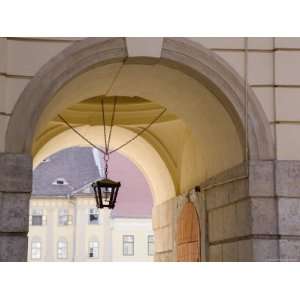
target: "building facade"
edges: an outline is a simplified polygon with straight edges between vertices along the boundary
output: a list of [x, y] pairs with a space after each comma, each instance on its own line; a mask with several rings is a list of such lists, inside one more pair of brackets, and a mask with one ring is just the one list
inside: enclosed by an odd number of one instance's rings
[[[151, 208], [151, 196], [145, 181], [140, 181], [138, 189], [132, 189], [130, 182], [137, 183], [136, 176], [142, 176], [130, 163], [126, 165], [126, 160], [118, 154], [114, 159], [114, 163], [126, 170], [127, 180], [121, 177], [122, 183], [128, 189], [125, 194], [121, 189], [115, 211], [104, 209], [100, 210], [96, 208], [94, 193], [90, 184], [102, 176], [103, 171], [99, 152], [87, 147], [73, 147], [61, 151], [46, 158], [34, 169], [33, 188], [33, 193], [30, 203], [29, 232], [28, 239], [28, 261], [153, 261], [154, 253], [154, 239], [152, 227]], [[130, 205], [139, 200], [140, 207]], [[112, 164], [111, 173], [114, 173], [114, 164]]]

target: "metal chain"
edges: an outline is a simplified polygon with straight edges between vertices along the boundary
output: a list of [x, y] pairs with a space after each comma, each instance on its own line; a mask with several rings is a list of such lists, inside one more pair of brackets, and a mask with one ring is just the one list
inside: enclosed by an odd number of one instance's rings
[[108, 151], [107, 141], [106, 128], [105, 120], [104, 105], [104, 100], [102, 96], [101, 100], [102, 114], [103, 125], [104, 129], [104, 133], [105, 147], [105, 152], [107, 155]]
[[78, 131], [71, 125], [60, 115], [57, 116], [72, 130], [79, 136], [89, 144], [93, 147], [95, 148], [104, 154], [105, 154], [105, 151], [104, 151], [100, 148], [94, 144], [86, 138]]
[[147, 130], [166, 112], [166, 108], [161, 112], [160, 112], [158, 116], [153, 119], [151, 123], [150, 123], [132, 138], [112, 151], [109, 151], [110, 142], [112, 133], [112, 129], [114, 125], [116, 108], [117, 102], [117, 97], [114, 98], [114, 103], [111, 121], [109, 135], [107, 140], [105, 117], [104, 108], [104, 97], [111, 91], [114, 84], [126, 62], [127, 58], [125, 58], [121, 66], [112, 81], [105, 94], [101, 99], [102, 117], [103, 121], [104, 133], [105, 147], [105, 151], [104, 151], [86, 138], [79, 132], [60, 115], [57, 116], [71, 129], [79, 136], [89, 144], [104, 154], [105, 168], [105, 178], [108, 178], [108, 165], [109, 155], [119, 150], [127, 145], [136, 139], [140, 136]]
[[110, 142], [111, 138], [112, 130], [114, 124], [115, 116], [116, 107], [117, 101], [117, 97], [114, 97], [114, 102], [113, 111], [112, 115], [110, 128], [108, 140], [107, 144], [108, 150], [109, 153]]
[[150, 123], [132, 138], [120, 146], [113, 150], [108, 153], [111, 154], [119, 150], [127, 145], [133, 141], [141, 135], [153, 125], [166, 111], [167, 109], [165, 108], [156, 118], [155, 117], [151, 123]]

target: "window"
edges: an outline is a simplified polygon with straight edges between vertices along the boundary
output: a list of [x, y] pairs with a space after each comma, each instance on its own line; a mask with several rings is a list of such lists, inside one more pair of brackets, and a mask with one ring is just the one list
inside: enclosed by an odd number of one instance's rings
[[46, 216], [43, 215], [43, 210], [41, 209], [33, 209], [30, 218], [30, 225], [35, 226], [41, 226], [46, 224]]
[[57, 251], [57, 257], [60, 259], [66, 259], [67, 257], [67, 241], [63, 240], [59, 240], [61, 241], [58, 241], [57, 248], [58, 246]]
[[63, 225], [64, 226], [68, 225], [72, 225], [72, 216], [68, 214], [68, 210], [63, 208], [64, 209], [60, 209], [59, 212], [58, 221], [59, 225]]
[[134, 236], [132, 235], [123, 235], [123, 256], [134, 256]]
[[57, 180], [56, 178], [52, 184], [55, 185], [68, 185], [68, 182], [63, 178], [57, 178]]
[[88, 252], [89, 258], [98, 258], [99, 256], [99, 245], [98, 241], [90, 241], [89, 244]]
[[34, 259], [41, 259], [41, 242], [37, 241], [32, 241], [31, 246], [31, 258]]
[[88, 220], [89, 224], [99, 224], [99, 213], [97, 209], [95, 208], [91, 208], [90, 210], [89, 208], [89, 213]]
[[148, 256], [153, 256], [154, 254], [154, 236], [152, 235], [148, 235]]

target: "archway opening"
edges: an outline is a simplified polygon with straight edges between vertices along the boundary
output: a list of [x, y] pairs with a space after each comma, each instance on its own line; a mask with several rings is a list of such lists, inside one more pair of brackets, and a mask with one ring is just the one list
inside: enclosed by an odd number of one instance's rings
[[[146, 102], [167, 108], [169, 113], [175, 115], [176, 119], [168, 118], [153, 126], [149, 135], [143, 137], [148, 145], [152, 146], [157, 159], [153, 160], [145, 159], [140, 167], [147, 163], [150, 169], [157, 169], [157, 162], [162, 162], [165, 166], [165, 176], [150, 176], [147, 180], [159, 183], [150, 185], [157, 193], [157, 207], [173, 199], [171, 194], [159, 180], [168, 181], [173, 188], [173, 195], [183, 195], [201, 183], [241, 163], [244, 159], [245, 133], [244, 87], [240, 78], [221, 60], [206, 50], [190, 42], [178, 39], [165, 39], [160, 60], [133, 59], [123, 62], [127, 56], [123, 39], [101, 40], [91, 39], [69, 48], [44, 67], [24, 91], [8, 125], [6, 148], [7, 152], [35, 153], [43, 143], [43, 139], [47, 141], [63, 131], [55, 116], [60, 113], [76, 116], [71, 123], [76, 126], [90, 124], [84, 130], [89, 127], [96, 129], [97, 122], [90, 111], [83, 116], [75, 105], [81, 102], [88, 106], [100, 96], [117, 97], [124, 105], [123, 116], [128, 115], [126, 124], [126, 118], [117, 125], [123, 132], [128, 131], [133, 134], [147, 123], [147, 112], [140, 118], [141, 109], [135, 109], [126, 102]], [[249, 90], [249, 109], [247, 117], [249, 126], [248, 142], [250, 159], [262, 160], [273, 159], [272, 139], [266, 118], [253, 93]], [[174, 244], [174, 238], [170, 229], [164, 231], [165, 219], [173, 219], [163, 209], [157, 220], [153, 221], [156, 231], [160, 231], [161, 243], [156, 247], [161, 253]], [[23, 116], [24, 106], [28, 108]], [[56, 129], [50, 124], [56, 123]]]

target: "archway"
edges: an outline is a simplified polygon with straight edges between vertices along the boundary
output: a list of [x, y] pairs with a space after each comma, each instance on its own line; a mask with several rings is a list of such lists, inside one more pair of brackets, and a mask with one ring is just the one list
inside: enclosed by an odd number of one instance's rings
[[[163, 38], [160, 59], [128, 58], [126, 40], [122, 38], [92, 38], [75, 43], [47, 63], [30, 82], [21, 95], [10, 119], [6, 135], [6, 152], [16, 156], [21, 154], [27, 174], [31, 172], [28, 168], [34, 138], [41, 132], [47, 123], [68, 106], [91, 97], [103, 95], [123, 65], [119, 79], [108, 96], [141, 97], [160, 104], [180, 117], [188, 126], [191, 132], [190, 138], [185, 145], [180, 158], [184, 163], [181, 169], [182, 179], [177, 194], [187, 192], [197, 184], [205, 181], [242, 163], [244, 158], [245, 115], [244, 84], [238, 74], [220, 58], [200, 45], [188, 40], [179, 38]], [[274, 158], [272, 137], [266, 117], [252, 90], [248, 88], [248, 119], [249, 129], [248, 142], [250, 160], [267, 161]], [[26, 192], [31, 191], [26, 186]], [[14, 177], [13, 171], [9, 176]]]

